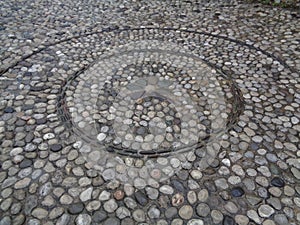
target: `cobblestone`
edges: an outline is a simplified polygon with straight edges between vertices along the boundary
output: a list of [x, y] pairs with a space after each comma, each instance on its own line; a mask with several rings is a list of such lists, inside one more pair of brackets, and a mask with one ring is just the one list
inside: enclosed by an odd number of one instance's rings
[[81, 1], [5, 1], [1, 3], [0, 48], [0, 145], [1, 150], [0, 165], [0, 224], [62, 225], [115, 224], [170, 224], [174, 225], [231, 224], [296, 225], [300, 219], [299, 178], [300, 84], [299, 36], [299, 3], [288, 9], [241, 1], [133, 1]]

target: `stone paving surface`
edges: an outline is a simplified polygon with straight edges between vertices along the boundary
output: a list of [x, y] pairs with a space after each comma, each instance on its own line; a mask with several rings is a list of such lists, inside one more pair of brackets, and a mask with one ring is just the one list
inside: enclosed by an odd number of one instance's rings
[[256, 4], [247, 4], [242, 1], [116, 1], [73, 1], [41, 0], [14, 1], [2, 0], [0, 4], [0, 75], [0, 224], [56, 225], [123, 224], [148, 224], [197, 225], [208, 224], [243, 225], [252, 224], [273, 225], [300, 224], [300, 106], [300, 32], [299, 10], [274, 8]]

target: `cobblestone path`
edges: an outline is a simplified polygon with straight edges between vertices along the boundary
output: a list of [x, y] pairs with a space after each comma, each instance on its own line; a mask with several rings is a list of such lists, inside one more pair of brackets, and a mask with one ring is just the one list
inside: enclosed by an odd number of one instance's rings
[[286, 9], [239, 1], [200, 1], [110, 0], [103, 1], [57, 0], [1, 0], [0, 6], [0, 225], [70, 225], [129, 225], [133, 224], [182, 225], [255, 225], [300, 225], [300, 59], [300, 30], [299, 9]]

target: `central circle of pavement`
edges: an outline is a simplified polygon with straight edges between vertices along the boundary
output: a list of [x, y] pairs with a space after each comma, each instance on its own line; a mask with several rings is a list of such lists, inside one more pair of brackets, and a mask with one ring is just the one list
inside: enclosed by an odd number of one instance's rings
[[[236, 95], [229, 86], [228, 78], [215, 69], [206, 64], [198, 57], [178, 45], [165, 42], [148, 40], [141, 40], [118, 46], [102, 54], [99, 59], [84, 71], [76, 76], [66, 85], [65, 92], [69, 115], [76, 138], [75, 146], [89, 163], [102, 172], [104, 179], [109, 180], [117, 179], [122, 182], [139, 182], [135, 186], [142, 188], [150, 181], [163, 181], [187, 165], [195, 162], [199, 170], [205, 169], [212, 163], [220, 148], [220, 142], [227, 128], [228, 121], [231, 120], [233, 105], [227, 99], [229, 95]], [[154, 173], [153, 168], [158, 170]]]

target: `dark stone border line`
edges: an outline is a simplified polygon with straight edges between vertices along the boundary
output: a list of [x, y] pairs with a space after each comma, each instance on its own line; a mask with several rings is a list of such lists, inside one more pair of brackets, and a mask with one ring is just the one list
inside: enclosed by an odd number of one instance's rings
[[0, 71], [0, 76], [1, 76], [6, 73], [10, 69], [16, 66], [21, 62], [33, 56], [34, 55], [39, 53], [52, 46], [54, 46], [61, 43], [69, 41], [73, 39], [78, 39], [83, 37], [87, 37], [91, 35], [104, 33], [113, 32], [119, 33], [124, 31], [137, 30], [149, 30], [153, 29], [166, 31], [168, 30], [173, 31], [177, 31], [191, 33], [195, 33], [200, 35], [204, 35], [222, 39], [239, 44], [240, 45], [245, 46], [251, 49], [262, 52], [265, 55], [274, 59], [287, 68], [292, 72], [298, 72], [297, 70], [291, 67], [282, 59], [266, 51], [242, 41], [224, 36], [211, 34], [206, 32], [194, 30], [166, 27], [162, 28], [158, 27], [145, 27], [135, 28], [125, 27], [120, 29], [120, 28], [116, 26], [117, 27], [111, 27], [105, 28], [100, 31], [96, 31], [79, 35], [77, 35], [54, 42], [41, 47], [29, 54], [24, 56], [18, 61], [14, 63], [8, 67]]
[[[143, 151], [136, 155], [136, 151], [130, 148], [125, 150], [122, 148], [116, 146], [112, 147], [113, 146], [107, 144], [103, 144], [106, 148], [108, 152], [112, 152], [116, 153], [120, 155], [129, 156], [136, 158], [146, 157], [149, 158], [155, 158], [161, 156], [169, 156], [174, 154], [186, 152], [191, 149], [195, 149], [195, 150], [203, 148], [207, 144], [211, 138], [219, 137], [221, 131], [219, 131], [211, 136], [204, 139], [200, 142], [193, 144], [187, 145], [183, 147], [171, 150], [171, 148], [163, 149], [159, 149], [151, 153], [148, 153]], [[231, 92], [235, 95], [232, 114], [227, 120], [225, 129], [223, 130], [226, 131], [232, 129], [239, 117], [244, 110], [245, 103], [240, 90], [232, 79], [231, 74], [226, 72], [221, 68], [217, 66], [202, 58], [198, 57], [194, 54], [184, 53], [178, 53], [180, 55], [187, 56], [200, 61], [217, 70], [218, 75], [230, 82]], [[83, 132], [70, 120], [71, 116], [68, 111], [66, 106], [64, 105], [65, 101], [65, 93], [68, 84], [74, 80], [84, 72], [88, 69], [96, 64], [97, 60], [95, 61], [84, 67], [83, 67], [72, 75], [69, 76], [63, 84], [60, 90], [61, 95], [58, 96], [57, 101], [57, 111], [61, 121], [65, 123], [72, 130], [70, 131], [79, 136], [84, 140], [88, 142], [91, 146], [97, 147], [97, 143], [92, 142], [92, 140]], [[164, 50], [141, 49], [140, 52], [157, 52], [176, 53], [171, 50], [162, 51]], [[111, 57], [111, 55], [106, 55], [101, 59], [106, 59]], [[135, 50], [129, 50], [128, 52], [132, 52]], [[238, 106], [239, 110], [236, 110], [236, 106]], [[174, 29], [173, 32], [178, 30]], [[133, 29], [136, 30], [141, 30], [139, 29]]]

